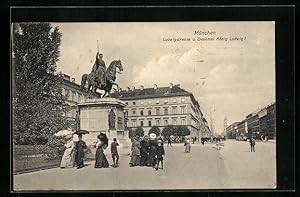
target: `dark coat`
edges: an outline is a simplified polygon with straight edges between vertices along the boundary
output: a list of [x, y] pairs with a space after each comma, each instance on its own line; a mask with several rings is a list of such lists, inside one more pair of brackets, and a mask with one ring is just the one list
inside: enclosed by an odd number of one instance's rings
[[82, 162], [82, 161], [84, 157], [84, 149], [88, 148], [87, 147], [85, 142], [81, 140], [77, 141], [79, 142], [76, 142], [75, 146], [76, 152], [75, 158], [75, 162], [78, 163]]

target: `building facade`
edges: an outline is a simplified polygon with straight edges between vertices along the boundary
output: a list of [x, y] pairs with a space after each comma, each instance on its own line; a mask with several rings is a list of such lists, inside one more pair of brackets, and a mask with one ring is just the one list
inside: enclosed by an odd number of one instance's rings
[[[254, 136], [259, 139], [262, 139], [266, 137], [269, 139], [273, 139], [276, 138], [276, 119], [276, 115], [275, 108], [276, 110], [276, 105], [277, 104], [273, 103], [261, 109], [247, 115], [244, 119], [244, 120], [237, 124], [237, 136], [245, 136], [249, 137]], [[230, 126], [225, 130], [231, 130]]]
[[236, 138], [236, 136], [238, 132], [238, 126], [240, 122], [235, 122], [233, 123], [227, 127], [226, 127], [225, 131], [226, 129], [226, 136], [230, 139]]
[[[76, 111], [78, 111], [78, 107], [77, 104], [82, 100], [85, 98], [88, 98], [88, 94], [87, 91], [83, 91], [80, 87], [80, 85], [75, 83], [75, 78], [72, 78], [68, 75], [61, 73], [59, 73], [59, 77], [60, 76], [62, 80], [60, 85], [62, 89], [62, 95], [63, 95], [65, 99], [65, 103], [70, 106], [68, 111], [63, 112], [63, 116], [66, 117], [67, 120], [72, 122], [73, 124], [75, 123]], [[93, 97], [100, 97], [100, 95], [98, 93], [90, 95]]]
[[138, 90], [134, 87], [124, 90], [112, 93], [111, 96], [119, 99], [125, 102], [127, 105], [124, 109], [127, 116], [127, 120], [126, 124], [128, 128], [136, 128], [142, 126], [146, 134], [152, 126], [157, 126], [162, 130], [165, 126], [172, 125], [183, 125], [188, 127], [191, 132], [190, 137], [200, 137], [209, 133], [210, 131], [206, 121], [201, 111], [199, 103], [197, 102], [192, 93], [188, 92], [177, 85], [170, 84], [170, 87], [158, 87], [155, 84], [153, 88], [144, 88], [142, 85]]

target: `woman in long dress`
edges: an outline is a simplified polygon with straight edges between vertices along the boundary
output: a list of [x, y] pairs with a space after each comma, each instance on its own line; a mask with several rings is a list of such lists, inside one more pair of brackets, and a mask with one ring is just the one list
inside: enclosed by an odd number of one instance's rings
[[187, 139], [185, 143], [185, 153], [190, 153], [191, 147], [190, 141]]
[[104, 153], [104, 151], [108, 146], [108, 140], [106, 135], [101, 133], [101, 134], [97, 136], [99, 140], [99, 141], [96, 145], [97, 148], [95, 158], [95, 168], [108, 168], [109, 166], [109, 164], [106, 157]]
[[140, 164], [140, 141], [139, 143], [138, 139], [132, 139], [132, 147], [131, 152], [132, 150], [131, 159], [129, 163], [130, 168], [131, 167], [135, 166], [139, 166]]
[[63, 168], [69, 168], [74, 166], [74, 154], [75, 148], [74, 150], [75, 145], [72, 139], [72, 136], [71, 135], [66, 138], [68, 140], [65, 145], [65, 149], [66, 148], [61, 161], [60, 167]]

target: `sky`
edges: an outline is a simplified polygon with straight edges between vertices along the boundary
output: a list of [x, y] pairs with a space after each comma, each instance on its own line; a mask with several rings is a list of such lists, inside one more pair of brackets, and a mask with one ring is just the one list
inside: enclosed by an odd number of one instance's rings
[[219, 133], [224, 130], [224, 118], [227, 117], [227, 125], [237, 121], [241, 121], [247, 115], [275, 101], [275, 23], [271, 21], [263, 22], [163, 22], [131, 23], [127, 22], [101, 23], [52, 23], [53, 26], [58, 26], [62, 36], [60, 59], [57, 65], [57, 70], [76, 78], [76, 83], [80, 83], [81, 76], [85, 73], [89, 73], [93, 65], [97, 51], [97, 39], [99, 44], [99, 50], [104, 55], [103, 59], [108, 66], [112, 60], [120, 59], [124, 69], [123, 74], [118, 74], [116, 82], [123, 88], [142, 85], [146, 88], [151, 87], [155, 84], [159, 86], [167, 86], [171, 83], [180, 84], [181, 88], [193, 93], [198, 102], [205, 117], [209, 123], [213, 118], [214, 131]]

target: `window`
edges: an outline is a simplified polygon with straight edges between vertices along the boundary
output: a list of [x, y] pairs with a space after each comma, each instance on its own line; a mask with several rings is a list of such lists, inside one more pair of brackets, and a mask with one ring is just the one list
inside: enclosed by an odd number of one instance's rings
[[142, 105], [145, 103], [142, 101], [139, 103]]
[[186, 125], [186, 120], [184, 119], [181, 120], [181, 125]]
[[164, 103], [168, 103], [168, 100], [166, 99], [165, 98]]
[[152, 104], [152, 103], [151, 99], [149, 102], [148, 100], [148, 104]]
[[71, 91], [71, 101], [76, 101], [74, 100], [75, 92]]
[[160, 108], [156, 108], [156, 115], [159, 115], [160, 113]]
[[133, 105], [136, 105], [136, 102], [132, 102]]
[[140, 113], [141, 116], [145, 115], [143, 114], [143, 110], [141, 110]]
[[159, 126], [160, 124], [160, 120], [158, 119], [156, 119], [156, 125]]
[[157, 99], [156, 104], [159, 104], [159, 100], [158, 101]]
[[183, 104], [185, 102], [185, 98], [182, 98], [181, 101]]
[[173, 103], [176, 103], [177, 101], [175, 97], [173, 100]]
[[135, 127], [136, 127], [136, 120], [132, 120], [132, 126]]
[[136, 111], [134, 110], [132, 110], [132, 114], [135, 115], [136, 115]]
[[172, 109], [173, 111], [172, 112], [173, 114], [177, 114], [177, 107], [173, 107]]
[[164, 114], [167, 115], [168, 113], [168, 108], [164, 108]]
[[173, 125], [177, 125], [177, 119], [175, 118], [173, 118]]
[[144, 122], [142, 121], [140, 121], [140, 126], [143, 127], [144, 126]]
[[181, 109], [181, 113], [184, 114], [186, 110], [185, 111], [185, 106], [182, 106]]
[[164, 124], [167, 125], [168, 125], [168, 120], [166, 120], [168, 119], [164, 120]]
[[70, 94], [70, 91], [66, 89], [65, 92], [65, 96], [68, 98]]
[[148, 110], [148, 115], [151, 115], [151, 110]]
[[150, 119], [148, 122], [148, 126], [151, 127], [152, 125], [152, 123]]

